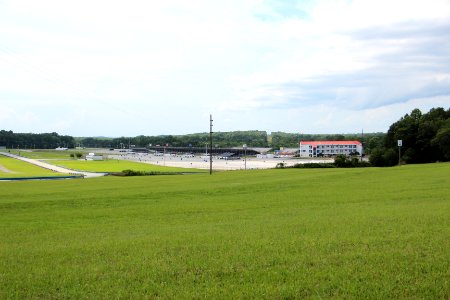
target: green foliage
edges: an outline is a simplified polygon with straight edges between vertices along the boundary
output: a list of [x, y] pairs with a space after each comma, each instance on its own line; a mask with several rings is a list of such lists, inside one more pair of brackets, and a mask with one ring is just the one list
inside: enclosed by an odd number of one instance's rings
[[369, 158], [369, 162], [374, 166], [378, 167], [382, 167], [385, 166], [385, 163], [383, 155], [383, 150], [379, 148], [375, 148], [371, 153]]
[[342, 154], [335, 156], [334, 162], [335, 166], [340, 168], [349, 167], [352, 165], [352, 162], [350, 158], [347, 158], [347, 156]]
[[79, 152], [78, 152], [74, 154], [76, 155], [75, 156], [79, 159], [83, 156], [83, 154]]
[[[219, 147], [241, 147], [244, 143], [251, 147], [271, 147], [275, 149], [282, 147], [288, 147], [293, 148], [298, 147], [299, 140], [359, 140], [368, 145], [367, 149], [376, 147], [382, 144], [385, 133], [366, 133], [362, 139], [360, 134], [337, 134], [333, 135], [327, 134], [302, 134], [278, 132], [273, 132], [269, 135], [264, 131], [250, 131], [215, 132], [213, 138], [213, 143]], [[77, 138], [76, 142], [81, 144], [86, 147], [120, 148], [121, 143], [125, 145], [131, 144], [141, 147], [145, 147], [150, 144], [154, 145], [164, 145], [168, 144], [175, 147], [186, 147], [190, 145], [194, 147], [204, 147], [209, 141], [209, 132], [184, 135], [173, 135], [145, 136], [113, 138]]]
[[11, 131], [0, 130], [0, 146], [5, 146], [10, 149], [16, 148], [27, 149], [49, 149], [54, 148], [61, 147], [74, 148], [74, 138], [70, 136], [61, 136], [55, 132], [51, 133], [43, 133], [39, 134], [27, 133], [15, 133]]
[[[84, 147], [98, 147], [119, 148], [121, 143], [125, 145], [131, 144], [141, 147], [145, 147], [150, 144], [154, 145], [164, 145], [168, 144], [174, 147], [188, 147], [190, 144], [193, 147], [204, 147], [206, 143], [209, 143], [209, 133], [194, 133], [196, 134], [180, 135], [169, 135], [151, 136], [123, 137], [111, 139], [84, 138], [78, 140]], [[253, 131], [216, 132], [214, 134], [214, 145], [218, 145], [218, 147], [242, 147], [243, 144], [247, 144], [250, 147], [268, 147], [266, 131], [259, 131], [255, 130]]]
[[385, 166], [393, 166], [398, 164], [398, 154], [393, 148], [386, 150], [386, 151], [383, 155], [383, 159], [385, 163]]
[[397, 140], [403, 140], [402, 153], [402, 160], [408, 163], [422, 163], [440, 161], [446, 161], [450, 159], [448, 140], [445, 138], [450, 118], [450, 109], [445, 110], [442, 108], [434, 108], [424, 115], [419, 109], [414, 109], [409, 115], [407, 114], [398, 121], [391, 125], [386, 136], [385, 145], [386, 152], [390, 149], [397, 150]]
[[151, 171], [137, 171], [128, 169], [123, 171], [119, 173], [110, 174], [112, 175], [119, 176], [145, 176], [164, 175], [180, 175], [183, 173], [179, 172], [171, 172]]
[[353, 168], [366, 167], [370, 167], [371, 165], [370, 163], [366, 162], [361, 162], [358, 157], [351, 156], [347, 156], [342, 154], [340, 154], [336, 156], [334, 161], [334, 165], [339, 168]]
[[335, 163], [301, 163], [293, 165], [293, 168], [309, 169], [326, 168], [333, 168], [337, 167], [333, 164]]
[[291, 169], [244, 172], [236, 171], [190, 176], [113, 177], [52, 182], [5, 182], [0, 189], [0, 299], [108, 299], [112, 298], [179, 299], [254, 299], [336, 298], [341, 299], [447, 299], [450, 295], [448, 273], [450, 268], [449, 249], [450, 164], [441, 163], [430, 165], [412, 165], [399, 168], [337, 169], [305, 170]]
[[285, 164], [286, 163], [281, 162], [277, 163], [275, 168], [277, 169], [281, 169], [285, 168]]
[[432, 145], [439, 147], [443, 154], [444, 158], [446, 161], [450, 160], [450, 119], [447, 119], [445, 123], [443, 125], [437, 132], [435, 136], [432, 141]]
[[393, 166], [398, 164], [398, 154], [393, 149], [389, 149], [385, 151], [379, 148], [375, 148], [372, 152], [369, 158], [369, 161], [372, 166], [381, 167], [386, 167]]

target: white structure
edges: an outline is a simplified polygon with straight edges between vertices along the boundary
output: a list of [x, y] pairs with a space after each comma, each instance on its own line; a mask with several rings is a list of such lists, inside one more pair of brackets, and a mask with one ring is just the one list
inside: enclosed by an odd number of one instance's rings
[[102, 155], [97, 155], [94, 153], [90, 153], [87, 155], [86, 156], [85, 160], [87, 160], [100, 161], [104, 159]]
[[300, 141], [299, 149], [300, 153], [300, 157], [309, 157], [332, 156], [340, 154], [349, 155], [355, 152], [358, 156], [363, 154], [363, 148], [361, 142], [357, 141]]

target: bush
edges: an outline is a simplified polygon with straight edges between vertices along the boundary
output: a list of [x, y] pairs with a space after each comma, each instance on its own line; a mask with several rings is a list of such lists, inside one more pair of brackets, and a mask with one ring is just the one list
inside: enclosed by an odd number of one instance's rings
[[296, 164], [292, 167], [295, 168], [335, 168], [335, 165], [332, 163], [306, 163], [304, 164]]
[[398, 162], [398, 154], [395, 150], [391, 148], [385, 151], [381, 150], [383, 149], [375, 148], [377, 149], [372, 150], [369, 160], [372, 165], [378, 167], [395, 166]]
[[75, 154], [78, 159], [80, 159], [81, 158], [83, 154], [78, 152], [78, 153]]
[[362, 162], [356, 157], [348, 157], [345, 155], [340, 154], [342, 155], [337, 155], [335, 159], [334, 165], [339, 168], [351, 168], [368, 167], [372, 166], [371, 163], [367, 162]]
[[119, 176], [143, 176], [162, 175], [180, 175], [183, 173], [179, 172], [167, 172], [147, 171], [137, 171], [129, 169], [125, 170], [121, 171], [123, 172], [117, 173], [110, 173], [110, 175]]
[[385, 161], [383, 156], [383, 152], [380, 148], [376, 148], [372, 150], [370, 155], [369, 160], [372, 165], [377, 167], [381, 167], [385, 166]]
[[334, 161], [334, 165], [339, 168], [346, 168], [354, 166], [351, 158], [347, 158], [347, 156], [342, 154], [340, 154], [336, 156]]
[[385, 166], [396, 166], [394, 165], [398, 164], [398, 154], [393, 148], [389, 149], [384, 153], [383, 157], [385, 164]]

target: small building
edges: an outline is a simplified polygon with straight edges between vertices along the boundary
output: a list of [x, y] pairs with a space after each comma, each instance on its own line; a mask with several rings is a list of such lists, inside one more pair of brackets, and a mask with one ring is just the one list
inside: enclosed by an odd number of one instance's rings
[[348, 155], [363, 155], [363, 148], [361, 142], [357, 141], [300, 141], [299, 146], [300, 157], [326, 157], [333, 156], [341, 154]]
[[97, 161], [101, 161], [104, 160], [103, 155], [97, 155], [94, 153], [88, 153], [90, 154], [86, 155], [85, 160]]

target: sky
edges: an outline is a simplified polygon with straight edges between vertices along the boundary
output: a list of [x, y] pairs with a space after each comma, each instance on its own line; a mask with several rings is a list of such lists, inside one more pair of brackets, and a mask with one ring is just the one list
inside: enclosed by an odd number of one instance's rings
[[434, 107], [450, 108], [450, 0], [226, 0], [129, 0], [82, 0], [72, 1], [50, 0], [0, 0], [0, 129], [29, 133], [55, 132], [75, 136], [122, 136], [184, 134], [209, 131], [209, 119], [211, 113], [215, 131], [256, 130], [301, 133], [337, 133], [386, 132], [391, 124], [418, 107], [423, 113]]

